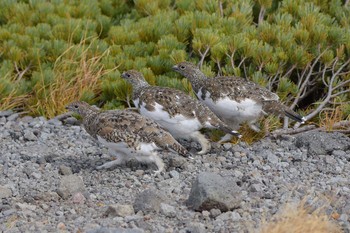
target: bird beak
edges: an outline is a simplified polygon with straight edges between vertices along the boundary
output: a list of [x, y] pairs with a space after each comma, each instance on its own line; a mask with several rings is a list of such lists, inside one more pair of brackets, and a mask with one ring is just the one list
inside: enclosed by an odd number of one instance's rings
[[64, 109], [69, 110], [69, 107], [67, 106], [64, 107], [66, 108]]
[[171, 68], [175, 71], [178, 71], [178, 67], [179, 66], [175, 65]]
[[121, 75], [122, 78], [126, 78], [125, 73], [124, 71]]

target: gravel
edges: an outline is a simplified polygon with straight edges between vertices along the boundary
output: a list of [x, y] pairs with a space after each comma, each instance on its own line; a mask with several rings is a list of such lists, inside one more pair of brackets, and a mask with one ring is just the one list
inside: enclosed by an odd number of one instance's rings
[[[325, 207], [328, 215], [339, 216], [333, 219], [348, 233], [350, 228], [349, 216], [350, 212], [350, 138], [340, 133], [307, 132], [298, 135], [276, 138], [265, 138], [251, 145], [244, 143], [219, 145], [213, 142], [211, 153], [200, 156], [195, 154], [192, 159], [180, 157], [172, 153], [161, 154], [167, 167], [163, 174], [154, 174], [155, 166], [140, 163], [133, 160], [122, 166], [110, 171], [98, 171], [96, 167], [111, 159], [106, 150], [94, 140], [79, 126], [79, 122], [72, 118], [46, 120], [42, 117], [23, 117], [11, 111], [2, 111], [0, 118], [0, 232], [7, 232], [136, 232], [250, 232], [258, 227], [265, 218], [269, 219], [281, 209], [285, 203], [304, 201], [313, 208]], [[215, 205], [194, 210], [186, 205], [189, 199], [198, 200], [200, 195], [205, 194], [210, 187], [216, 187], [209, 192], [216, 191], [219, 196], [232, 189], [239, 190], [235, 195], [236, 204], [227, 208]], [[181, 141], [189, 150], [191, 146], [199, 147], [193, 143]], [[201, 185], [195, 196], [190, 191], [196, 189], [199, 180]]]

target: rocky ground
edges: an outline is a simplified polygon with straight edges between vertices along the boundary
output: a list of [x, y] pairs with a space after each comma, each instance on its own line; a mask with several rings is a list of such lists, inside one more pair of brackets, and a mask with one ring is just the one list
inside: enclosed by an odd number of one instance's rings
[[[153, 171], [156, 166], [141, 164], [132, 160], [122, 167], [109, 171], [98, 171], [94, 168], [109, 160], [106, 149], [101, 147], [79, 126], [74, 118], [65, 119], [65, 124], [55, 119], [47, 121], [43, 118], [22, 117], [10, 111], [2, 111], [0, 117], [0, 231], [9, 232], [145, 232], [254, 232], [262, 221], [277, 213], [285, 203], [303, 200], [313, 208], [326, 207], [325, 211], [348, 233], [350, 228], [350, 141], [348, 137], [338, 133], [309, 132], [293, 136], [284, 136], [276, 139], [266, 138], [250, 146], [244, 143], [219, 145], [214, 143], [211, 153], [203, 156], [194, 155], [192, 160], [169, 153], [161, 154], [167, 166], [167, 172], [154, 176]], [[194, 150], [199, 149], [195, 143], [186, 146]]]

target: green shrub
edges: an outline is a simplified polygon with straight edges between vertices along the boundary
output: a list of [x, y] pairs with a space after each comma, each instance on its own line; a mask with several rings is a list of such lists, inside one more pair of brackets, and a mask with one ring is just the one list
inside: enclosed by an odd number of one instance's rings
[[[294, 108], [299, 107], [299, 111], [304, 113], [316, 111], [322, 119], [322, 111], [317, 110], [320, 105], [322, 109], [330, 103], [343, 106], [345, 119], [349, 111], [349, 93], [350, 9], [340, 0], [329, 1], [325, 0], [236, 0], [232, 1], [198, 0], [153, 1], [139, 0], [132, 1], [122, 0], [63, 1], [57, 0], [48, 2], [43, 0], [23, 1], [2, 0], [0, 4], [0, 92], [1, 108], [20, 108], [34, 115], [42, 114], [49, 117], [64, 111], [61, 105], [54, 104], [61, 98], [66, 101], [76, 98], [82, 98], [105, 108], [122, 108], [128, 106], [131, 87], [120, 79], [120, 73], [128, 69], [136, 69], [142, 71], [151, 84], [179, 88], [191, 94], [191, 88], [187, 81], [171, 70], [172, 64], [185, 60], [199, 64], [207, 75], [213, 76], [217, 74], [241, 76], [265, 86], [278, 93], [284, 102]], [[57, 83], [64, 83], [67, 90], [76, 90], [78, 79], [86, 86], [68, 98], [63, 89], [56, 93]], [[48, 101], [48, 96], [54, 96], [54, 100]], [[334, 89], [329, 96], [329, 86]], [[89, 80], [88, 75], [96, 77]]]

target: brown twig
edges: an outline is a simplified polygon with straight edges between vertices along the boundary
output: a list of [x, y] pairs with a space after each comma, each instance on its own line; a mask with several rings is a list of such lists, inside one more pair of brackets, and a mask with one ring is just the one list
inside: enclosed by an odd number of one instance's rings
[[350, 121], [341, 121], [336, 123], [331, 127], [334, 129], [330, 130], [329, 130], [325, 127], [317, 127], [314, 125], [308, 125], [303, 127], [297, 128], [291, 129], [293, 128], [283, 129], [278, 129], [266, 135], [275, 137], [283, 135], [291, 135], [309, 131], [335, 132], [350, 133]]

